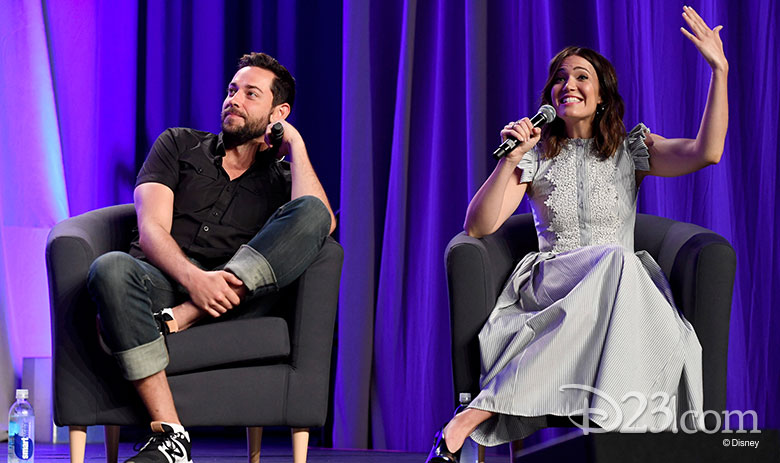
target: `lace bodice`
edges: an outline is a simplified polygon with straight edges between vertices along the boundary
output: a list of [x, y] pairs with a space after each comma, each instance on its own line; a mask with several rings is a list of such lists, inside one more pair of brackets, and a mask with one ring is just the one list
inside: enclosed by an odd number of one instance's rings
[[644, 142], [646, 126], [640, 124], [629, 133], [626, 140], [612, 157], [602, 161], [595, 155], [594, 144], [591, 139], [571, 139], [563, 147], [559, 155], [552, 159], [544, 159], [536, 148], [525, 155], [518, 167], [523, 170], [521, 181], [531, 182], [527, 192], [531, 202], [541, 252], [561, 253], [589, 245], [619, 244], [633, 251], [634, 228], [637, 191], [635, 176], [635, 170], [648, 170], [648, 152]]

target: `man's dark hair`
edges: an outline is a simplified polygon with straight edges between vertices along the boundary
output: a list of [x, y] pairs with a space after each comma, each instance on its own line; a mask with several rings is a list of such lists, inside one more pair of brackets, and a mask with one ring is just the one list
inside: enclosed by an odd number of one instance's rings
[[260, 53], [252, 52], [241, 57], [238, 63], [238, 70], [248, 66], [255, 66], [272, 72], [275, 76], [271, 86], [271, 91], [273, 95], [273, 107], [286, 102], [292, 107], [295, 99], [295, 81], [290, 72], [274, 58], [264, 53]]

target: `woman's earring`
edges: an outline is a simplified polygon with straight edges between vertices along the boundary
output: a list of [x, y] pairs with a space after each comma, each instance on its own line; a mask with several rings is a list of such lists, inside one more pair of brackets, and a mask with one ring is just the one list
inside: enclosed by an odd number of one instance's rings
[[603, 104], [599, 104], [597, 105], [596, 114], [598, 116], [602, 115], [605, 110], [605, 105]]

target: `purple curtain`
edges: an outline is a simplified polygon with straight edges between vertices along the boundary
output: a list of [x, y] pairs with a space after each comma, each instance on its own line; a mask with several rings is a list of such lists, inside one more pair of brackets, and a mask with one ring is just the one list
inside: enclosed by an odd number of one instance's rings
[[[42, 239], [11, 242], [11, 236], [31, 236], [24, 227], [46, 228], [64, 216], [131, 200], [135, 174], [155, 137], [170, 125], [218, 131], [218, 111], [238, 57], [251, 50], [269, 52], [289, 68], [298, 81], [298, 96], [291, 120], [302, 132], [316, 169], [339, 216], [338, 238], [346, 250], [338, 322], [332, 430], [334, 446], [425, 451], [435, 430], [450, 417], [453, 402], [443, 253], [448, 240], [460, 231], [468, 201], [494, 166], [489, 155], [505, 122], [536, 111], [549, 60], [562, 46], [577, 44], [598, 49], [615, 64], [627, 110], [625, 121], [629, 128], [640, 121], [666, 137], [695, 137], [706, 97], [710, 69], [681, 32], [681, 5], [659, 1], [624, 1], [434, 0], [311, 2], [288, 0], [208, 0], [159, 2], [136, 0], [111, 6], [97, 0], [57, 3], [14, 0], [0, 20], [3, 31], [0, 104], [10, 109], [0, 116], [0, 150], [7, 169], [1, 189], [0, 268], [30, 267], [24, 256], [42, 252]], [[640, 210], [702, 225], [724, 235], [737, 250], [738, 268], [731, 321], [728, 408], [757, 411], [761, 427], [780, 427], [780, 346], [769, 337], [780, 328], [773, 306], [778, 303], [779, 270], [777, 193], [779, 120], [777, 4], [770, 0], [750, 0], [744, 3], [704, 0], [694, 6], [711, 25], [724, 24], [722, 35], [731, 67], [729, 79], [731, 124], [722, 163], [683, 178], [646, 180], [640, 193]], [[29, 311], [22, 294], [40, 293], [38, 285], [23, 286], [6, 270], [0, 272], [0, 309], [7, 320], [1, 357], [26, 355], [22, 326], [39, 326], [41, 339], [48, 335], [47, 309]], [[42, 259], [35, 269], [37, 281], [46, 281]], [[29, 161], [39, 170], [24, 170]]]

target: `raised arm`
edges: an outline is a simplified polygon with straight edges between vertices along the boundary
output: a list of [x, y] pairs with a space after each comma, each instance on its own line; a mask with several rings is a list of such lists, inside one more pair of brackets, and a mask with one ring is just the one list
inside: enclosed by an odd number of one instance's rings
[[723, 45], [719, 34], [722, 26], [711, 29], [693, 8], [686, 6], [682, 15], [692, 32], [681, 27], [682, 33], [695, 45], [712, 69], [711, 79], [705, 108], [696, 139], [677, 138], [668, 139], [656, 134], [650, 134], [647, 143], [650, 150], [650, 171], [646, 174], [667, 177], [684, 175], [719, 162], [723, 153], [728, 124], [728, 109], [727, 78], [729, 66], [723, 50]]
[[[290, 161], [292, 181], [292, 187], [291, 200], [307, 195], [315, 196], [323, 202], [329, 212], [331, 219], [330, 233], [336, 229], [336, 219], [328, 200], [327, 196], [318, 178], [310, 161], [304, 141], [298, 131], [292, 125], [285, 121], [281, 121], [284, 125], [284, 138], [279, 151], [280, 155], [287, 155], [291, 157]], [[270, 123], [266, 134], [266, 141], [269, 142], [271, 125]]]
[[532, 126], [528, 118], [507, 124], [501, 132], [502, 141], [511, 135], [521, 143], [513, 151], [499, 161], [491, 175], [480, 188], [469, 204], [463, 229], [472, 237], [481, 237], [495, 232], [518, 207], [527, 189], [527, 183], [520, 183], [522, 172], [517, 166], [525, 153], [532, 149], [540, 139], [541, 130]]

